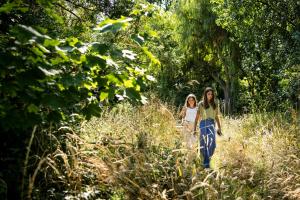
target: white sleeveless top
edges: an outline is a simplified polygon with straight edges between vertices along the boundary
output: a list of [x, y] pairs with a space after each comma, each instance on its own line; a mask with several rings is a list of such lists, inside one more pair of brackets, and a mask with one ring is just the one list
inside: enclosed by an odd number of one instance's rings
[[194, 123], [195, 121], [196, 116], [197, 112], [197, 107], [193, 108], [189, 108], [189, 106], [186, 111], [186, 114], [184, 120], [190, 122]]

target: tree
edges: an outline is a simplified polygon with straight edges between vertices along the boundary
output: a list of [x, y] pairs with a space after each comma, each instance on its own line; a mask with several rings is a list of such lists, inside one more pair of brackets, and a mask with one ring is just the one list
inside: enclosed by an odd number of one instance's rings
[[182, 43], [185, 47], [186, 51], [193, 63], [197, 66], [196, 70], [203, 75], [207, 74], [216, 81], [224, 92], [225, 106], [225, 113], [231, 113], [232, 111], [233, 96], [239, 75], [240, 57], [240, 51], [237, 43], [231, 40], [231, 34], [216, 23], [217, 16], [212, 11], [212, 5], [209, 0], [194, 0], [192, 1], [181, 1], [178, 8], [179, 21], [181, 20], [180, 28], [182, 35]]
[[[25, 1], [16, 1], [12, 2], [8, 1], [0, 7], [1, 16], [12, 16], [14, 20], [8, 21], [1, 31], [0, 46], [0, 77], [1, 81], [0, 88], [0, 129], [2, 134], [0, 159], [6, 161], [0, 164], [3, 171], [1, 175], [8, 185], [10, 198], [20, 199], [21, 179], [20, 168], [25, 167], [26, 171], [28, 166], [23, 166], [25, 148], [30, 138], [34, 134], [43, 139], [45, 135], [45, 130], [76, 122], [78, 118], [90, 118], [94, 116], [99, 116], [103, 105], [110, 105], [121, 100], [144, 103], [146, 98], [141, 93], [153, 78], [147, 71], [147, 67], [155, 59], [149, 51], [145, 51], [142, 43], [136, 37], [133, 26], [139, 18], [123, 17], [119, 19], [102, 19], [101, 23], [90, 28], [86, 27], [82, 30], [89, 30], [87, 35], [96, 37], [76, 37], [80, 32], [71, 36], [67, 33], [55, 33], [50, 31], [51, 35], [47, 35], [47, 24], [36, 24], [36, 19], [32, 19], [30, 14], [34, 13]], [[45, 15], [42, 20], [52, 17], [50, 28], [55, 24], [68, 24], [56, 9], [51, 10], [58, 1], [39, 1], [34, 3], [38, 13]], [[27, 182], [28, 178], [24, 172], [23, 180]], [[118, 41], [118, 35], [123, 35], [123, 39]], [[38, 163], [38, 155], [33, 162]], [[67, 30], [71, 27], [64, 28], [60, 30]], [[38, 134], [31, 130], [37, 130]]]
[[[295, 68], [299, 65], [300, 40], [299, 29], [300, 24], [299, 19], [299, 4], [295, 1], [273, 1], [261, 0], [247, 1], [229, 0], [225, 1], [221, 0], [212, 0], [214, 7], [213, 11], [217, 16], [217, 24], [225, 29], [232, 34], [233, 38], [239, 45], [242, 50], [242, 68], [245, 78], [244, 80], [250, 95], [254, 101], [253, 103], [261, 108], [270, 109], [278, 108], [278, 101], [283, 101], [287, 96], [283, 94], [282, 80], [288, 79], [289, 84], [284, 86], [287, 87], [294, 85], [298, 78], [294, 76], [290, 76], [288, 71], [295, 72]], [[290, 90], [290, 94], [297, 91]], [[292, 99], [295, 103], [295, 98]]]

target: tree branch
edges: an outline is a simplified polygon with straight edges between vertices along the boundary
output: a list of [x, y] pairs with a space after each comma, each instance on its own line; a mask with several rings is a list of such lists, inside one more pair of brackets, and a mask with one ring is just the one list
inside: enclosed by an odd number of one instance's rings
[[54, 3], [54, 5], [56, 5], [60, 7], [73, 15], [77, 18], [80, 20], [78, 21], [82, 21], [82, 19], [77, 15], [73, 12], [62, 5], [58, 3]]
[[98, 11], [95, 9], [91, 9], [82, 5], [78, 4], [75, 3], [70, 0], [64, 0], [68, 2], [70, 2], [68, 3], [75, 5], [73, 6], [78, 7], [91, 11]]

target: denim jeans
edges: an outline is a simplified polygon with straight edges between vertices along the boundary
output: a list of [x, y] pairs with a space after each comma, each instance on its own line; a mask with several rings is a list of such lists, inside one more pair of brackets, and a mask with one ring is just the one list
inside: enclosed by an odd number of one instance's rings
[[215, 125], [215, 121], [212, 119], [207, 119], [205, 120], [201, 120], [200, 123], [199, 127], [200, 129], [200, 152], [203, 157], [203, 164], [205, 168], [209, 168], [210, 166], [210, 160], [215, 150], [216, 146]]

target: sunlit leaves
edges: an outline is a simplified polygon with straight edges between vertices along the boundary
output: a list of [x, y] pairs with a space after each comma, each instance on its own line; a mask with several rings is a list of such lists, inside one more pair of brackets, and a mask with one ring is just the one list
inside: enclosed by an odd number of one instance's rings
[[129, 58], [127, 59], [134, 60], [136, 58], [137, 54], [133, 53], [132, 51], [126, 50], [122, 50], [122, 56], [125, 58]]
[[20, 1], [18, 2], [7, 2], [0, 7], [0, 13], [8, 13], [14, 10], [18, 10], [22, 12], [23, 13], [27, 12], [29, 10], [27, 6], [21, 4], [23, 3]]
[[156, 81], [156, 80], [153, 76], [149, 75], [146, 75], [146, 78], [150, 81]]
[[103, 101], [108, 98], [109, 94], [108, 92], [102, 91], [100, 94], [100, 101]]
[[53, 47], [58, 46], [61, 42], [59, 40], [55, 39], [45, 39], [43, 45], [46, 47]]
[[17, 34], [19, 33], [20, 35], [18, 36], [27, 36], [29, 37], [25, 39], [33, 39], [34, 37], [46, 39], [50, 39], [50, 37], [46, 35], [44, 35], [40, 33], [31, 27], [23, 25], [18, 25], [18, 27], [16, 27], [15, 33]]
[[133, 34], [135, 35], [132, 35], [132, 39], [140, 46], [142, 46], [144, 42], [145, 41], [143, 37], [137, 34]]
[[59, 74], [63, 71], [59, 70], [51, 69], [48, 70], [44, 68], [40, 67], [37, 67], [47, 76], [54, 76]]
[[[277, 1], [255, 0], [251, 1], [247, 0], [243, 1], [235, 0], [226, 1], [220, 0], [211, 0], [210, 2], [214, 4], [213, 10], [217, 17], [216, 23], [221, 26], [231, 33], [233, 40], [239, 43], [239, 46], [242, 50], [242, 67], [244, 74], [251, 84], [244, 86], [253, 96], [251, 100], [257, 105], [261, 104], [266, 108], [279, 108], [275, 102], [280, 102], [280, 98], [286, 100], [288, 95], [295, 100], [293, 96], [284, 94], [288, 87], [294, 87], [291, 85], [281, 84], [285, 78], [282, 72], [286, 69], [292, 69], [294, 65], [299, 63], [300, 43], [292, 36], [298, 32], [299, 22], [297, 14], [299, 7], [295, 1]], [[243, 86], [243, 80], [239, 81]], [[262, 100], [268, 97], [268, 101]]]
[[142, 48], [145, 54], [147, 55], [150, 60], [154, 65], [158, 65], [159, 66], [160, 65], [160, 61], [149, 51], [147, 47], [144, 47]]
[[[3, 83], [0, 88], [2, 93], [7, 97], [19, 99], [17, 101], [26, 105], [24, 113], [34, 113], [36, 121], [47, 120], [57, 122], [66, 118], [70, 112], [75, 112], [84, 115], [89, 118], [94, 115], [98, 115], [100, 110], [99, 102], [104, 101], [108, 102], [114, 100], [116, 96], [119, 99], [146, 102], [140, 96], [142, 81], [147, 81], [146, 74], [142, 69], [136, 70], [132, 62], [138, 59], [138, 54], [129, 49], [118, 49], [119, 54], [112, 54], [109, 45], [96, 42], [86, 43], [74, 37], [62, 39], [52, 38], [46, 35], [40, 33], [33, 28], [22, 25], [20, 25], [11, 32], [14, 36], [14, 46], [8, 47], [0, 54], [4, 57], [10, 58], [0, 64], [1, 66], [11, 70], [10, 75], [16, 82], [10, 82], [6, 75], [1, 76]], [[102, 23], [103, 32], [109, 31], [113, 32], [124, 29], [132, 19], [127, 18], [123, 18], [119, 20], [107, 20]], [[6, 123], [5, 113], [17, 110], [17, 106], [13, 104], [13, 106], [2, 109], [1, 122]], [[148, 53], [153, 61], [155, 58], [149, 51]], [[22, 89], [28, 93], [21, 93]], [[3, 101], [7, 101], [11, 103], [9, 98]], [[48, 113], [43, 111], [48, 109]]]
[[[21, 117], [22, 121], [16, 122], [21, 127], [40, 122], [58, 122], [67, 118], [71, 114], [77, 113], [89, 117], [99, 114], [101, 101], [105, 101], [105, 105], [115, 104], [120, 100], [126, 100], [140, 102], [145, 102], [141, 95], [145, 88], [147, 82], [155, 80], [145, 68], [151, 66], [156, 66], [160, 64], [158, 60], [145, 46], [148, 38], [152, 35], [150, 26], [142, 33], [135, 28], [139, 25], [140, 16], [124, 17], [117, 19], [102, 18], [100, 23], [92, 30], [88, 30], [92, 23], [83, 24], [82, 30], [87, 30], [87, 33], [74, 30], [75, 34], [67, 28], [78, 26], [62, 27], [58, 27], [63, 33], [50, 30], [63, 22], [68, 26], [68, 23], [76, 23], [84, 18], [79, 8], [72, 10], [70, 5], [60, 1], [52, 1], [40, 0], [33, 3], [41, 10], [36, 12], [48, 18], [39, 20], [29, 19], [28, 26], [19, 24], [14, 15], [23, 19], [21, 11], [24, 11], [22, 1], [14, 1], [1, 5], [0, 12], [10, 14], [14, 16], [7, 29], [7, 40], [0, 52], [0, 72], [1, 82], [0, 89], [4, 104], [12, 105], [1, 108], [1, 126], [11, 119], [3, 118], [8, 113], [14, 113], [18, 112], [25, 116], [34, 115], [26, 124], [26, 118]], [[139, 15], [151, 16], [156, 8], [145, 3]], [[33, 21], [46, 23], [44, 24], [38, 23], [29, 25]], [[70, 14], [65, 16], [61, 12]], [[70, 9], [69, 12], [63, 9]], [[60, 14], [57, 9], [61, 10]]]
[[129, 22], [133, 20], [132, 18], [128, 18], [122, 17], [122, 18], [115, 20], [111, 19], [107, 19], [103, 21], [98, 25], [97, 26], [94, 30], [102, 32], [108, 32], [106, 31], [116, 32], [121, 29], [125, 29], [129, 24], [128, 22]]

